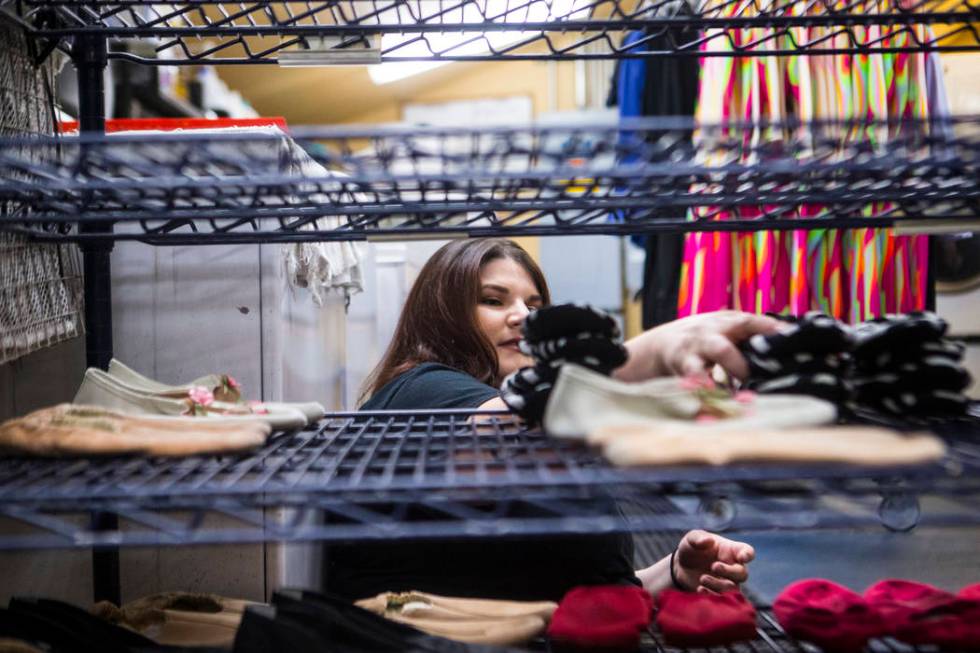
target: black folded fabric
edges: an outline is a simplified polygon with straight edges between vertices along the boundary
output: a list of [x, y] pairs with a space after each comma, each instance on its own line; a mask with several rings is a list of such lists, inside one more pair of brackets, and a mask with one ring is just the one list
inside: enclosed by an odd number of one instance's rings
[[[535, 426], [542, 421], [547, 402], [554, 385], [553, 380], [542, 380], [536, 370], [539, 366], [522, 368], [505, 378], [501, 385], [501, 398], [509, 408], [527, 422], [531, 426]], [[536, 379], [537, 383], [532, 384], [527, 378]]]
[[929, 340], [902, 347], [898, 349], [868, 354], [855, 358], [854, 363], [858, 373], [888, 368], [904, 363], [920, 361], [927, 358], [942, 358], [956, 362], [962, 360], [965, 349], [963, 343], [943, 338], [936, 340]]
[[557, 367], [566, 362], [579, 364], [604, 374], [608, 374], [625, 363], [627, 359], [627, 352], [622, 345], [608, 337], [586, 332], [575, 336], [555, 338], [532, 344], [526, 341], [521, 341], [521, 350], [526, 354], [532, 356], [537, 360], [549, 363], [553, 367]]
[[[71, 634], [71, 640], [82, 649], [105, 651], [109, 653], [115, 651], [128, 652], [131, 647], [141, 647], [145, 648], [155, 646], [156, 643], [140, 634], [104, 621], [81, 608], [58, 600], [32, 597], [14, 597], [9, 601], [8, 612], [31, 623], [36, 619], [54, 624]], [[43, 637], [60, 637], [51, 628], [38, 625], [36, 634], [43, 642], [56, 643]]]
[[971, 401], [962, 393], [943, 390], [934, 390], [917, 394], [913, 393], [906, 393], [877, 397], [866, 397], [859, 401], [859, 406], [866, 407], [888, 414], [899, 416], [911, 416], [950, 417], [966, 414]]
[[745, 388], [761, 394], [800, 394], [809, 395], [839, 404], [849, 400], [852, 393], [852, 388], [849, 381], [829, 374], [822, 374], [804, 375], [792, 374], [772, 379], [750, 380], [745, 384]]
[[837, 376], [846, 376], [852, 359], [848, 353], [838, 353], [819, 355], [803, 352], [794, 353], [784, 358], [766, 357], [750, 352], [743, 352], [750, 369], [750, 378], [761, 379], [767, 379], [794, 374], [810, 375], [815, 374], [829, 374]]
[[292, 653], [315, 653], [321, 651], [346, 651], [341, 645], [334, 646], [329, 640], [325, 640], [316, 629], [308, 624], [298, 622], [288, 615], [282, 614], [276, 608], [264, 606], [249, 606], [245, 611], [237, 632], [232, 649], [233, 653], [265, 653], [269, 651], [288, 651]]
[[588, 305], [566, 303], [544, 307], [529, 314], [525, 321], [523, 328], [525, 340], [533, 344], [562, 337], [575, 336], [582, 333], [591, 333], [596, 336], [617, 340], [621, 339], [621, 332], [615, 320], [606, 312]]
[[946, 359], [927, 359], [918, 363], [903, 363], [896, 368], [886, 368], [873, 375], [855, 377], [854, 384], [857, 399], [870, 398], [908, 393], [918, 394], [938, 390], [961, 392], [971, 383], [970, 374], [960, 365]]
[[745, 341], [741, 346], [743, 353], [752, 354], [765, 359], [784, 359], [794, 354], [804, 353], [816, 356], [850, 351], [852, 344], [851, 329], [832, 317], [819, 313], [808, 313], [790, 326], [787, 330], [770, 334], [758, 334]]
[[937, 341], [945, 334], [948, 326], [945, 320], [930, 312], [915, 312], [907, 314], [887, 316], [866, 321], [854, 328], [854, 356], [859, 360], [875, 357], [882, 353], [900, 351], [904, 349], [915, 349], [924, 342]]

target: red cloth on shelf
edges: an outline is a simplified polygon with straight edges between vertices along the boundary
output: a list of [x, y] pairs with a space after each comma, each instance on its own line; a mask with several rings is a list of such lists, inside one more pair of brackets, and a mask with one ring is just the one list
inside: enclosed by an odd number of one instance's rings
[[655, 622], [663, 634], [666, 643], [679, 647], [707, 647], [728, 645], [738, 641], [755, 639], [756, 635], [756, 610], [740, 592], [733, 591], [720, 594], [690, 593], [667, 589], [657, 597], [657, 612]]
[[823, 579], [809, 579], [796, 582], [788, 586], [782, 591], [773, 604], [774, 615], [787, 633], [797, 638], [815, 643], [826, 651], [838, 653], [859, 653], [869, 639], [881, 635], [884, 629], [881, 618], [865, 599], [845, 587]]
[[866, 590], [864, 597], [882, 616], [889, 634], [902, 641], [911, 644], [931, 644], [956, 650], [980, 647], [980, 600], [961, 597], [927, 584], [903, 580], [883, 580]]
[[653, 604], [653, 598], [643, 589], [632, 585], [604, 585], [600, 586], [582, 586], [574, 588], [565, 594], [553, 616], [547, 631], [549, 636], [556, 641], [581, 647], [597, 648], [634, 649], [638, 646], [642, 632], [650, 623]]
[[963, 588], [958, 592], [957, 596], [961, 598], [967, 599], [980, 600], [980, 583], [975, 583], [977, 584], [970, 585]]

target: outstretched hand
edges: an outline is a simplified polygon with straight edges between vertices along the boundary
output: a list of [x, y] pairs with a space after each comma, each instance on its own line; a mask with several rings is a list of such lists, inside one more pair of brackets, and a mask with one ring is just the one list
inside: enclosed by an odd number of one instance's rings
[[625, 343], [629, 356], [627, 363], [615, 371], [614, 376], [625, 381], [639, 381], [658, 376], [702, 376], [715, 364], [720, 365], [729, 375], [744, 380], [749, 374], [748, 365], [735, 344], [758, 333], [767, 334], [777, 332], [787, 325], [771, 317], [730, 310], [725, 310], [689, 316], [667, 323], [645, 332]]
[[694, 530], [687, 533], [679, 543], [674, 560], [674, 574], [681, 586], [691, 591], [720, 593], [736, 589], [739, 584], [745, 582], [748, 577], [747, 564], [754, 559], [755, 553], [752, 545], [728, 539], [702, 530]]

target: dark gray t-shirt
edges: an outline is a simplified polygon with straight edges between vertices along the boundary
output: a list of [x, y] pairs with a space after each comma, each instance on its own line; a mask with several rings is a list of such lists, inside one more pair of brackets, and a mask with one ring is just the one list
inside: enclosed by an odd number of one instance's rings
[[448, 408], [474, 408], [499, 395], [499, 391], [492, 387], [457, 369], [437, 363], [423, 363], [392, 380], [376, 392], [360, 409], [367, 410], [436, 409]]
[[[328, 547], [324, 583], [325, 590], [355, 599], [373, 596], [384, 591], [421, 590], [445, 595], [526, 600], [560, 600], [564, 593], [574, 586], [617, 583], [640, 584], [633, 572], [633, 544], [630, 534], [601, 534], [597, 535], [566, 535], [537, 538], [492, 539], [453, 541], [395, 541]], [[499, 394], [497, 390], [456, 369], [435, 363], [424, 363], [392, 380], [377, 392], [362, 406], [361, 410], [382, 410], [456, 408], [474, 408]], [[415, 509], [410, 520], [446, 519], [442, 513], [428, 514], [423, 506]], [[518, 506], [510, 517], [541, 517], [530, 506]], [[617, 514], [618, 509], [611, 497], [596, 497], [606, 513]]]

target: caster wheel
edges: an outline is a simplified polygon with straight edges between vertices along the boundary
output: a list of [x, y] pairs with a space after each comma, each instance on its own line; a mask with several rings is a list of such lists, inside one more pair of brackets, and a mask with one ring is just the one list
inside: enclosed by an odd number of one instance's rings
[[703, 497], [700, 502], [697, 509], [697, 513], [701, 518], [707, 530], [718, 531], [723, 531], [728, 529], [734, 521], [737, 514], [737, 509], [735, 503], [731, 500], [725, 497]]
[[917, 525], [921, 512], [919, 501], [915, 495], [909, 494], [893, 494], [882, 498], [878, 511], [881, 522], [887, 529], [897, 532], [906, 532], [912, 530]]

